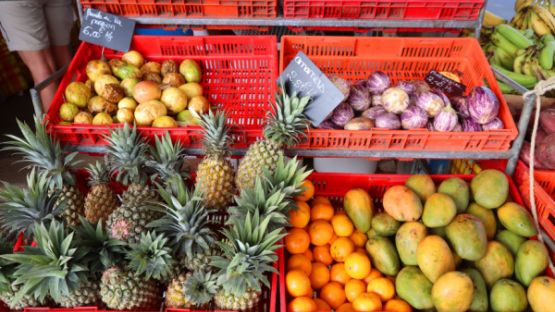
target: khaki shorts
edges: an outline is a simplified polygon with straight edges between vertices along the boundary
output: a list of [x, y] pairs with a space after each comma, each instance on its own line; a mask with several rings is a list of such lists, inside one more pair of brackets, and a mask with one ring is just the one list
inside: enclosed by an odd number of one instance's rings
[[74, 19], [74, 13], [72, 7], [72, 0], [50, 0], [12, 1], [0, 0], [0, 29], [10, 51], [32, 51], [41, 50], [53, 46], [69, 45], [71, 30]]

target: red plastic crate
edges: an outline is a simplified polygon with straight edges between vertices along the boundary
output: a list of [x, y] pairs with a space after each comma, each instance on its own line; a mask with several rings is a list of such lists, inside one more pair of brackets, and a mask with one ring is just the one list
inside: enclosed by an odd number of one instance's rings
[[[237, 36], [181, 37], [134, 36], [131, 45], [131, 49], [137, 50], [148, 60], [160, 61], [169, 59], [179, 61], [186, 59], [193, 59], [200, 63], [203, 73], [202, 85], [204, 93], [211, 105], [224, 110], [231, 126], [239, 129], [232, 135], [238, 146], [247, 147], [247, 140], [254, 141], [257, 135], [242, 130], [260, 128], [274, 98], [276, 87], [275, 82], [277, 75], [277, 48], [275, 36]], [[75, 125], [59, 125], [58, 111], [64, 100], [64, 90], [71, 81], [86, 81], [85, 67], [89, 60], [101, 58], [102, 47], [86, 43], [82, 43], [61, 82], [46, 118], [49, 122], [49, 131], [57, 137], [61, 142], [85, 145], [107, 144], [102, 136], [108, 134], [110, 127], [118, 127], [122, 124], [109, 126]], [[147, 137], [164, 134], [168, 129], [173, 140], [178, 139], [187, 147], [195, 146], [200, 147], [202, 137], [201, 128], [197, 126], [167, 128], [139, 127], [141, 133]], [[104, 54], [107, 59], [121, 57], [122, 53], [105, 48]]]
[[90, 8], [128, 17], [216, 17], [243, 18], [270, 18], [277, 17], [277, 0], [167, 0], [163, 1], [151, 0], [80, 0], [83, 10]]
[[478, 132], [438, 132], [425, 129], [407, 130], [394, 130], [376, 129], [361, 131], [309, 129], [308, 140], [295, 147], [303, 149], [395, 150], [430, 151], [484, 151], [495, 152], [508, 150], [518, 133], [516, 126], [494, 76], [477, 40], [472, 38], [394, 38], [372, 37], [327, 37], [283, 36], [281, 42], [280, 73], [299, 51], [303, 52], [327, 75], [335, 74], [347, 80], [354, 81], [366, 79], [373, 71], [385, 71], [393, 81], [423, 79], [430, 70], [460, 72], [461, 82], [468, 87], [467, 93], [474, 87], [489, 84], [501, 103], [499, 118], [504, 122], [506, 129]]
[[555, 170], [537, 169], [534, 170], [534, 175], [535, 179], [542, 187], [551, 197], [551, 198], [555, 200]]

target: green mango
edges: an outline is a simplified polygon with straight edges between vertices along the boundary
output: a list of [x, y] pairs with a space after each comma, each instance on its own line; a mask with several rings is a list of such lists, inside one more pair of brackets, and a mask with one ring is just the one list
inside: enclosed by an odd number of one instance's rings
[[543, 272], [544, 272], [548, 265], [549, 259], [549, 254], [547, 249], [541, 242], [533, 240], [529, 240], [521, 244], [518, 250], [515, 261], [515, 273], [516, 279], [524, 285], [529, 286], [532, 280]]
[[431, 281], [429, 281], [419, 268], [414, 266], [407, 266], [400, 271], [395, 280], [396, 292], [400, 298], [404, 300], [416, 309], [431, 309], [434, 307], [432, 299], [431, 292], [433, 285]]
[[480, 259], [474, 262], [475, 267], [479, 270], [487, 284], [490, 288], [499, 279], [511, 277], [514, 272], [514, 260], [513, 256], [507, 248], [501, 243], [494, 241], [489, 241], [487, 247], [486, 255]]
[[488, 301], [488, 292], [486, 284], [482, 276], [478, 270], [472, 268], [462, 269], [461, 271], [467, 274], [472, 280], [474, 289], [472, 302], [469, 311], [476, 312], [487, 312], [489, 304]]
[[379, 235], [384, 236], [388, 236], [395, 235], [401, 224], [396, 220], [388, 214], [384, 212], [379, 213], [372, 218], [371, 225], [373, 230]]
[[403, 223], [397, 232], [395, 239], [395, 244], [399, 254], [400, 258], [404, 265], [417, 265], [416, 252], [417, 247], [419, 243], [427, 234], [427, 230], [425, 226], [421, 223], [416, 221], [412, 221]]
[[400, 269], [400, 264], [399, 257], [396, 250], [394, 245], [388, 238], [379, 236], [369, 237], [369, 238], [365, 246], [366, 250], [370, 257], [372, 261], [372, 265], [382, 273], [389, 276], [396, 276]]
[[499, 220], [504, 227], [512, 232], [521, 236], [527, 237], [531, 237], [537, 235], [537, 230], [533, 219], [530, 213], [522, 206], [516, 203], [512, 202], [508, 202], [501, 206], [497, 211], [497, 215]]
[[438, 189], [438, 192], [448, 195], [453, 199], [456, 205], [457, 212], [462, 213], [467, 209], [469, 203], [470, 195], [470, 191], [467, 183], [463, 180], [459, 178], [449, 178], [441, 183]]
[[485, 228], [488, 240], [493, 239], [497, 230], [497, 223], [494, 211], [483, 207], [475, 203], [471, 203], [466, 211], [466, 213], [473, 215], [479, 218], [482, 222]]
[[449, 241], [458, 255], [463, 259], [473, 261], [480, 259], [485, 255], [487, 247], [487, 237], [485, 229], [480, 219], [470, 214], [458, 214], [455, 218], [446, 228], [446, 233]]
[[512, 232], [508, 230], [502, 230], [504, 231], [500, 231], [495, 237], [495, 240], [501, 243], [510, 250], [512, 254], [516, 256], [516, 255], [521, 244], [525, 242], [526, 238], [523, 237]]
[[489, 209], [494, 209], [499, 207], [505, 203], [509, 194], [509, 185], [507, 176], [501, 171], [493, 169], [488, 169], [482, 171], [471, 180], [470, 187], [474, 201], [483, 207]]
[[490, 297], [491, 307], [494, 312], [504, 312], [508, 311], [515, 312], [525, 311], [528, 305], [526, 292], [522, 286], [519, 283], [509, 279], [499, 279], [493, 286], [490, 293]]

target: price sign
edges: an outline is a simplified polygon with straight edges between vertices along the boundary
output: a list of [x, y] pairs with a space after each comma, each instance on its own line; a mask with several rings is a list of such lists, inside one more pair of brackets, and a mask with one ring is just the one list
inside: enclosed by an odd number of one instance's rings
[[301, 96], [310, 96], [311, 100], [305, 112], [305, 114], [311, 121], [314, 126], [318, 126], [339, 104], [345, 100], [345, 96], [307, 56], [303, 52], [299, 52], [286, 68], [278, 79], [278, 85], [283, 84], [290, 94], [295, 91]]
[[93, 9], [87, 9], [83, 15], [82, 23], [79, 36], [80, 40], [95, 44], [119, 51], [126, 52], [129, 50], [131, 41], [133, 34], [135, 25], [135, 21], [119, 16]]

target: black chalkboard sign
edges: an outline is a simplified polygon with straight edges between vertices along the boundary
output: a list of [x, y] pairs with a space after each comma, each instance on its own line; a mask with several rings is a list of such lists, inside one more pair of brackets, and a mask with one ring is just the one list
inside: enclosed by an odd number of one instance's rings
[[339, 104], [345, 100], [345, 96], [307, 56], [303, 52], [299, 52], [295, 57], [288, 65], [278, 79], [278, 85], [283, 84], [290, 95], [294, 90], [302, 96], [311, 96], [311, 101], [305, 112], [306, 115], [311, 121], [314, 126], [318, 126]]
[[133, 34], [135, 25], [135, 21], [119, 16], [93, 9], [87, 9], [83, 15], [79, 37], [80, 40], [95, 44], [119, 51], [126, 52], [129, 50], [131, 41]]

